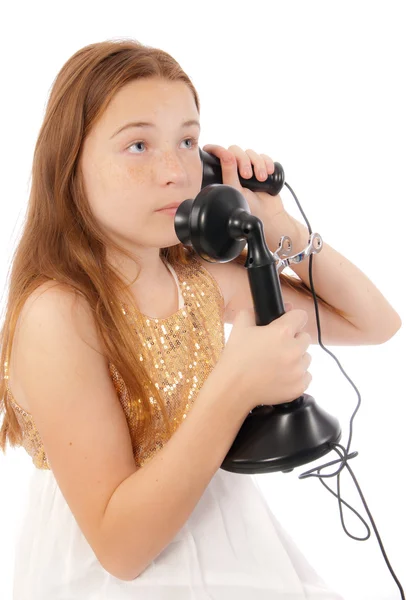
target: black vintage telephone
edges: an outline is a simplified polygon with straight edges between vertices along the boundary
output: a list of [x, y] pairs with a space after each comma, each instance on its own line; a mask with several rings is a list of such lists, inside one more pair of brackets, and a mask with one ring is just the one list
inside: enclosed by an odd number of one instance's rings
[[[280, 248], [274, 253], [270, 252], [265, 242], [262, 222], [251, 214], [248, 204], [242, 194], [231, 186], [223, 185], [219, 158], [200, 150], [203, 167], [202, 190], [194, 200], [186, 200], [179, 207], [175, 216], [175, 227], [178, 238], [186, 245], [190, 245], [203, 258], [209, 262], [227, 262], [237, 258], [248, 241], [248, 255], [245, 265], [249, 279], [257, 325], [266, 325], [285, 313], [277, 269], [293, 261], [280, 259], [278, 253], [286, 255], [282, 248], [291, 246], [289, 237], [282, 238]], [[331, 451], [331, 443], [337, 443], [342, 435], [338, 421], [317, 405], [313, 397], [306, 393], [292, 402], [276, 405], [259, 405], [250, 412], [220, 468], [233, 472], [251, 474], [278, 471], [287, 472], [298, 466], [314, 460]], [[240, 177], [241, 184], [252, 190], [262, 190], [276, 196], [284, 184], [284, 173], [281, 165], [275, 162], [275, 171], [266, 181], [260, 182], [253, 176], [249, 181]], [[311, 248], [315, 239], [320, 244], [312, 252], [319, 252], [322, 248], [320, 235], [313, 234]], [[302, 252], [294, 257], [294, 262], [299, 262], [307, 256]]]
[[[282, 166], [275, 161], [275, 171], [262, 183], [254, 176], [250, 179], [239, 178], [242, 186], [254, 191], [263, 191], [273, 195], [278, 194], [284, 184], [290, 190], [308, 227], [309, 233], [309, 244], [305, 249], [295, 255], [288, 256], [293, 246], [290, 238], [283, 235], [277, 250], [272, 253], [266, 245], [262, 221], [252, 215], [244, 196], [234, 187], [222, 184], [222, 175], [220, 159], [199, 149], [203, 167], [202, 188], [196, 198], [186, 200], [178, 207], [175, 217], [175, 229], [179, 240], [186, 246], [191, 246], [207, 262], [228, 262], [236, 258], [248, 243], [246, 266], [258, 326], [266, 325], [285, 313], [278, 273], [278, 269], [301, 261], [309, 255], [309, 278], [314, 301], [320, 346], [335, 359], [341, 370], [354, 388], [358, 397], [358, 403], [350, 421], [350, 433], [347, 448], [340, 445], [341, 431], [338, 421], [317, 405], [313, 397], [305, 393], [291, 402], [274, 406], [262, 405], [255, 407], [246, 418], [221, 466], [224, 470], [244, 474], [255, 474], [279, 471], [288, 472], [301, 465], [313, 461], [334, 449], [340, 458], [312, 469], [300, 475], [299, 479], [316, 476], [327, 490], [338, 499], [342, 524], [347, 535], [359, 541], [366, 541], [370, 536], [370, 530], [364, 519], [341, 498], [339, 485], [340, 473], [346, 467], [354, 480], [375, 532], [386, 563], [401, 592], [401, 598], [405, 600], [404, 592], [388, 560], [371, 514], [348, 462], [359, 453], [349, 451], [352, 435], [352, 422], [361, 402], [359, 391], [344, 371], [335, 356], [322, 345], [317, 299], [314, 289], [312, 274], [313, 255], [321, 251], [323, 244], [320, 234], [312, 233], [311, 227], [291, 187], [286, 183]], [[348, 506], [362, 521], [368, 532], [363, 538], [349, 534], [344, 525], [341, 504]], [[337, 494], [326, 485], [323, 480], [337, 475]], [[337, 472], [323, 475], [319, 471], [340, 462]]]

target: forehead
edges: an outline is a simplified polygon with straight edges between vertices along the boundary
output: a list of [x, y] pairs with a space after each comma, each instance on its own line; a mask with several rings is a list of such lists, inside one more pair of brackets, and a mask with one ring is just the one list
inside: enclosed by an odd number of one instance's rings
[[154, 120], [159, 126], [159, 119], [168, 119], [168, 114], [174, 119], [182, 120], [186, 118], [198, 118], [198, 113], [192, 92], [186, 83], [179, 81], [170, 81], [159, 78], [148, 78], [127, 83], [116, 93], [104, 112], [100, 124], [105, 127], [113, 128], [131, 119]]

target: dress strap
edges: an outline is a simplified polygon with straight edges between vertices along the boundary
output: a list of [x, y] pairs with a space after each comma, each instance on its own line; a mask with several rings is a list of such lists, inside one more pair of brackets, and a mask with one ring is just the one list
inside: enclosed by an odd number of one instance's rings
[[181, 292], [181, 290], [178, 277], [176, 272], [166, 259], [163, 259], [165, 265], [171, 273], [175, 280], [176, 285], [178, 290], [178, 310], [185, 307], [184, 306], [184, 298]]

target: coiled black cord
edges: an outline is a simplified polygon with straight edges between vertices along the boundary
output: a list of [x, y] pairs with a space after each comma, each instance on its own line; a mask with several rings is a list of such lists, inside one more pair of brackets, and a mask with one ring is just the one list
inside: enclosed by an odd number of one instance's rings
[[[365, 509], [369, 517], [385, 561], [400, 591], [402, 600], [405, 600], [404, 591], [388, 559], [379, 534], [372, 516], [355, 476], [348, 463], [349, 460], [357, 456], [358, 452], [349, 453], [350, 446], [352, 438], [352, 426], [354, 418], [361, 404], [361, 397], [359, 391], [355, 385], [345, 372], [335, 355], [324, 346], [321, 340], [320, 322], [317, 299], [314, 288], [312, 272], [313, 260], [314, 256], [310, 253], [309, 262], [309, 278], [314, 302], [318, 333], [318, 341], [323, 350], [333, 357], [344, 375], [353, 387], [358, 397], [358, 402], [350, 420], [350, 430], [347, 448], [345, 448], [340, 444], [332, 442], [328, 445], [341, 457], [326, 464], [320, 465], [301, 474], [298, 479], [304, 479], [308, 477], [317, 477], [326, 489], [338, 499], [339, 505], [341, 523], [346, 534], [353, 539], [360, 541], [366, 541], [370, 536], [370, 530], [366, 522], [357, 511], [341, 498], [340, 491], [340, 475], [345, 466], [348, 470], [356, 486]], [[368, 532], [366, 536], [362, 538], [353, 535], [349, 533], [345, 526], [342, 509], [342, 503], [356, 514], [365, 526]], [[309, 231], [309, 235], [312, 236], [312, 229], [295, 194], [290, 186], [285, 182], [286, 187], [290, 190], [305, 221]], [[337, 493], [327, 486], [323, 479], [337, 476]], [[336, 472], [329, 474], [321, 475], [320, 471], [325, 468], [338, 463], [341, 465]], [[313, 473], [317, 470], [317, 474]]]

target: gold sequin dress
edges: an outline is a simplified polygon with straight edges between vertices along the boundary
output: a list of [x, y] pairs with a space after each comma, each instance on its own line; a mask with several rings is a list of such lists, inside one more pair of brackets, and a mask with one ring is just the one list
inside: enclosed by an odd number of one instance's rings
[[[219, 469], [210, 482], [188, 520], [169, 544], [138, 578], [130, 582], [117, 579], [103, 569], [77, 524], [57, 484], [31, 415], [20, 408], [9, 388], [8, 398], [25, 433], [24, 446], [34, 465], [25, 511], [20, 525], [15, 558], [13, 600], [247, 600], [342, 600], [341, 596], [331, 591], [316, 573], [272, 514], [253, 476], [235, 474]], [[224, 303], [221, 291], [216, 281], [193, 255], [188, 265], [167, 265], [177, 284], [179, 293], [179, 309], [165, 320], [143, 315], [141, 325], [137, 319], [137, 330], [142, 342], [142, 357], [148, 372], [165, 399], [174, 431], [181, 425], [206, 378], [214, 366], [224, 346]], [[166, 439], [160, 431], [157, 415], [157, 434], [152, 445], [137, 437], [137, 423], [122, 379], [114, 365], [110, 364], [110, 373], [126, 417], [133, 444], [134, 456], [141, 467], [161, 449]], [[123, 308], [131, 322], [137, 317], [123, 304]]]

